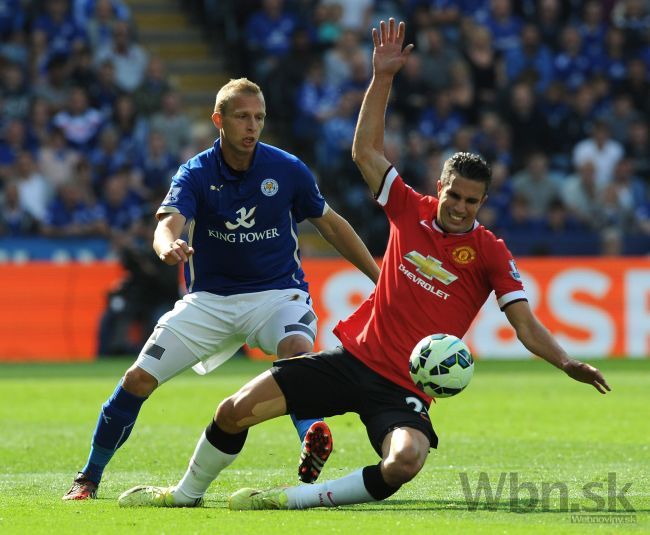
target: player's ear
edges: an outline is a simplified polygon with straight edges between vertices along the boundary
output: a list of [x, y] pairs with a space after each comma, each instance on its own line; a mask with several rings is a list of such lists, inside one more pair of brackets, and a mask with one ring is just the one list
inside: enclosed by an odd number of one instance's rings
[[213, 123], [218, 130], [220, 130], [222, 126], [222, 114], [216, 111], [212, 114], [211, 118]]
[[437, 184], [437, 195], [439, 199], [442, 189], [443, 185], [442, 184], [442, 180], [440, 179], [438, 179]]

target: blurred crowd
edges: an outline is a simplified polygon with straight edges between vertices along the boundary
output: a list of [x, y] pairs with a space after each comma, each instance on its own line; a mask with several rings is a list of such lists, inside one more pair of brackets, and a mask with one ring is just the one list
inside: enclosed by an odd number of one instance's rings
[[[387, 237], [386, 219], [374, 203], [351, 160], [350, 149], [359, 106], [371, 73], [370, 28], [390, 16], [407, 21], [407, 41], [416, 45], [394, 86], [387, 116], [385, 150], [407, 182], [423, 193], [433, 193], [443, 160], [454, 151], [479, 151], [493, 166], [494, 184], [478, 220], [506, 240], [515, 254], [646, 254], [650, 248], [650, 0], [249, 0], [190, 0], [177, 3], [203, 24], [232, 77], [247, 76], [262, 85], [267, 99], [268, 129], [272, 142], [299, 155], [312, 167], [330, 204], [346, 216], [376, 255], [382, 255]], [[156, 209], [178, 165], [213, 141], [194, 134], [196, 127], [183, 109], [182, 95], [170, 85], [164, 62], [139, 45], [129, 8], [123, 0], [0, 0], [0, 236], [101, 236], [124, 243], [123, 237]]]
[[135, 241], [143, 217], [151, 217], [169, 187], [171, 176], [190, 152], [196, 152], [192, 146], [192, 124], [181, 107], [181, 96], [170, 86], [162, 59], [151, 55], [137, 42], [128, 7], [122, 0], [46, 0], [38, 1], [0, 0], [0, 236], [103, 237], [122, 243], [131, 232]]
[[231, 72], [249, 75], [261, 84], [267, 96], [268, 126], [276, 133], [278, 143], [306, 159], [318, 173], [321, 188], [330, 202], [350, 219], [375, 254], [382, 254], [387, 234], [385, 218], [368, 199], [368, 193], [350, 159], [350, 147], [360, 103], [371, 74], [370, 28], [391, 16], [407, 21], [407, 41], [416, 47], [396, 80], [387, 116], [385, 150], [407, 182], [422, 192], [433, 193], [443, 160], [454, 151], [478, 151], [492, 164], [495, 184], [478, 220], [508, 241], [515, 254], [646, 254], [650, 247], [650, 0], [456, 0], [240, 0], [233, 2], [194, 0], [192, 10], [213, 29], [216, 47], [228, 47]]

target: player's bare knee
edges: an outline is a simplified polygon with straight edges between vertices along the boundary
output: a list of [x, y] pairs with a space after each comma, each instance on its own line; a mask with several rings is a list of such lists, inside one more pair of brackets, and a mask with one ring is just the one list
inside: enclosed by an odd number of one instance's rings
[[158, 384], [157, 379], [147, 372], [137, 366], [133, 365], [127, 371], [124, 376], [122, 386], [126, 391], [136, 396], [147, 397], [157, 388]]
[[310, 340], [301, 335], [293, 335], [285, 338], [277, 345], [277, 354], [279, 358], [287, 358], [309, 352], [313, 350], [313, 345]]
[[238, 393], [227, 398], [220, 403], [216, 412], [215, 419], [219, 427], [225, 432], [233, 434], [241, 432], [245, 429], [241, 427], [240, 423], [245, 416], [243, 408], [243, 404], [240, 400], [238, 403]]
[[414, 447], [407, 447], [394, 452], [385, 459], [383, 463], [384, 468], [382, 472], [387, 483], [393, 486], [398, 486], [406, 483], [414, 478], [419, 472], [423, 466], [425, 458], [423, 458], [418, 449]]

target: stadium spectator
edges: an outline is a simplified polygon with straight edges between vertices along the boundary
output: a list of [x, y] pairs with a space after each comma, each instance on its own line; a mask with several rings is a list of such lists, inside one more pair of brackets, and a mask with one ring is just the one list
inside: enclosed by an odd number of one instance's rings
[[0, 236], [7, 237], [24, 237], [34, 235], [38, 230], [38, 223], [22, 205], [19, 189], [16, 181], [10, 180], [4, 183], [4, 187], [0, 193]]
[[592, 161], [588, 160], [580, 163], [576, 168], [576, 172], [566, 177], [563, 181], [561, 189], [561, 197], [564, 203], [571, 211], [579, 221], [590, 228], [594, 229], [598, 229], [602, 227], [603, 208], [600, 198], [596, 180], [596, 164]]
[[[148, 125], [147, 121], [139, 112], [135, 105], [133, 97], [129, 94], [123, 94], [118, 97], [113, 106], [113, 113], [107, 125], [114, 129], [118, 137], [119, 149], [123, 154], [127, 163], [132, 164], [145, 147], [148, 134]], [[180, 124], [176, 125], [169, 124], [168, 126], [177, 128], [182, 131], [176, 135], [183, 136], [184, 133]]]
[[27, 123], [27, 136], [31, 144], [38, 149], [48, 143], [51, 132], [51, 110], [46, 101], [38, 98], [32, 98], [30, 102], [30, 108]]
[[135, 107], [140, 115], [144, 117], [149, 117], [162, 109], [162, 102], [164, 95], [172, 89], [167, 77], [165, 65], [162, 59], [158, 56], [150, 56], [149, 59], [145, 76], [140, 86], [134, 91], [133, 96]]
[[11, 171], [11, 167], [15, 164], [19, 153], [23, 151], [32, 151], [36, 148], [30, 141], [27, 135], [26, 127], [23, 121], [16, 119], [11, 119], [2, 127], [2, 134], [0, 137], [0, 183], [8, 177]]
[[126, 3], [122, 0], [73, 0], [73, 11], [74, 17], [77, 23], [82, 26], [89, 24], [97, 13], [98, 9], [110, 11], [112, 16], [119, 20], [126, 21], [130, 19], [130, 11]]
[[283, 56], [287, 55], [291, 47], [292, 36], [298, 25], [298, 20], [290, 10], [285, 8], [285, 0], [262, 0], [262, 7], [250, 15], [245, 31], [248, 62], [248, 71], [254, 73], [255, 77], [265, 83], [269, 74]]
[[450, 147], [455, 133], [465, 124], [465, 120], [459, 112], [454, 108], [450, 90], [446, 89], [437, 92], [433, 98], [434, 100], [433, 105], [426, 106], [420, 116], [418, 123], [418, 128], [421, 133], [433, 141], [439, 148], [444, 149]]
[[108, 117], [112, 114], [114, 105], [117, 99], [122, 93], [115, 80], [115, 68], [113, 62], [109, 59], [102, 62], [97, 68], [97, 77], [96, 82], [87, 88], [93, 107], [101, 111], [104, 116]]
[[511, 0], [491, 0], [489, 6], [489, 10], [486, 15], [479, 11], [475, 15], [475, 20], [489, 31], [493, 40], [495, 49], [499, 54], [504, 54], [519, 47], [520, 45], [520, 37], [523, 21], [513, 12]]
[[351, 76], [350, 58], [359, 52], [364, 50], [359, 37], [353, 30], [345, 30], [333, 48], [330, 49], [324, 53], [323, 58], [325, 69], [325, 76], [328, 83], [336, 87], [342, 86]]
[[428, 82], [435, 79], [425, 74], [423, 66], [423, 56], [415, 52], [408, 57], [408, 58], [401, 76], [396, 81], [393, 91], [391, 103], [391, 108], [402, 116], [409, 130], [418, 125], [419, 119], [430, 101], [430, 95], [434, 87]]
[[560, 45], [560, 37], [561, 31], [564, 25], [562, 6], [560, 0], [537, 0], [537, 9], [535, 15], [535, 22], [540, 31], [541, 40], [552, 52], [558, 52]]
[[293, 135], [296, 141], [296, 146], [307, 159], [313, 161], [315, 154], [315, 149], [322, 134], [323, 123], [331, 118], [335, 114], [340, 96], [337, 87], [331, 84], [326, 78], [322, 61], [316, 61], [308, 65], [304, 81], [298, 86], [295, 96], [294, 110]]
[[[460, 154], [447, 161], [437, 188], [439, 201], [409, 189], [383, 154], [382, 138], [383, 120], [392, 80], [412, 48], [402, 51], [403, 23], [396, 36], [393, 18], [388, 31], [382, 22], [380, 38], [373, 29], [375, 47], [373, 79], [363, 102], [352, 154], [367, 184], [384, 209], [391, 226], [391, 237], [376, 290], [350, 317], [338, 324], [334, 331], [343, 344], [335, 349], [282, 361], [221, 403], [199, 441], [187, 471], [178, 485], [166, 488], [139, 486], [123, 493], [118, 500], [121, 506], [198, 506], [209, 486], [244, 447], [249, 427], [296, 409], [305, 414], [356, 412], [366, 427], [370, 442], [382, 461], [328, 482], [267, 490], [242, 489], [229, 497], [229, 508], [235, 510], [328, 507], [380, 501], [392, 495], [418, 474], [438, 440], [426, 411], [432, 400], [420, 391], [409, 375], [408, 358], [413, 347], [431, 332], [454, 332], [461, 337], [493, 289], [511, 325], [524, 345], [575, 380], [592, 385], [603, 394], [610, 388], [596, 367], [571, 359], [530, 310], [520, 276], [505, 245], [476, 223], [476, 213], [484, 200], [489, 183], [489, 168], [478, 156]], [[452, 263], [439, 277], [453, 282], [444, 289], [472, 307], [459, 316], [450, 303], [429, 289], [403, 262], [411, 256], [422, 274], [426, 259], [417, 251], [418, 247], [442, 256], [455, 244], [470, 248], [473, 261]], [[338, 395], [313, 398], [312, 384], [329, 385]], [[386, 336], [385, 329], [402, 324], [399, 336]], [[454, 233], [471, 234], [469, 238]]]
[[113, 126], [108, 126], [102, 129], [97, 146], [90, 151], [87, 157], [92, 169], [92, 185], [93, 191], [96, 196], [100, 196], [103, 189], [104, 189], [106, 180], [120, 169], [129, 165], [131, 160], [128, 153], [121, 145], [121, 140], [118, 132]]
[[143, 206], [141, 197], [130, 187], [131, 177], [128, 168], [122, 168], [113, 173], [104, 181], [101, 198], [98, 203], [98, 212], [105, 223], [108, 236], [112, 238], [127, 234], [141, 218], [143, 213]]
[[181, 95], [173, 89], [163, 95], [161, 110], [153, 115], [149, 122], [149, 128], [163, 133], [166, 139], [167, 147], [171, 154], [178, 158], [182, 149], [190, 142], [191, 134], [191, 120], [184, 112], [182, 108]]
[[87, 37], [83, 28], [75, 21], [70, 9], [70, 4], [68, 0], [46, 0], [44, 4], [44, 11], [37, 16], [33, 23], [32, 36], [32, 42], [33, 50], [36, 60], [41, 62], [52, 55], [59, 55], [68, 56], [75, 50], [87, 44]]
[[641, 114], [633, 107], [633, 103], [629, 95], [621, 92], [614, 95], [610, 104], [605, 112], [601, 115], [601, 119], [608, 125], [613, 139], [621, 143], [626, 144], [628, 140], [629, 133], [633, 124], [642, 118]]
[[547, 211], [551, 203], [559, 194], [559, 189], [560, 177], [555, 176], [550, 172], [548, 159], [544, 152], [536, 151], [526, 158], [526, 167], [517, 173], [512, 177], [513, 189], [515, 195], [520, 196], [526, 199], [531, 209], [531, 213], [536, 217], [542, 217]]
[[84, 88], [78, 86], [71, 88], [66, 109], [59, 112], [54, 116], [52, 122], [53, 126], [61, 129], [66, 139], [70, 146], [84, 152], [89, 152], [93, 147], [99, 132], [105, 120], [103, 114], [99, 111], [91, 107], [88, 98], [88, 94]]
[[34, 97], [44, 100], [50, 107], [53, 113], [61, 111], [65, 106], [69, 98], [70, 89], [68, 56], [56, 54], [48, 59], [45, 69], [45, 76], [33, 78], [35, 81], [33, 92]]
[[[429, 26], [417, 35], [418, 45], [418, 54], [421, 59], [422, 78], [426, 81], [428, 86], [436, 90], [448, 87], [451, 82], [453, 67], [462, 59], [457, 46], [449, 46], [444, 33], [437, 26]], [[396, 79], [397, 83], [405, 73]]]
[[341, 5], [342, 11], [340, 22], [342, 27], [346, 30], [350, 30], [358, 34], [364, 34], [369, 27], [374, 8], [374, 4], [373, 0], [321, 0], [326, 5]]
[[3, 121], [10, 119], [16, 119], [23, 120], [27, 119], [29, 112], [31, 96], [31, 90], [25, 79], [25, 74], [21, 65], [14, 63], [10, 63], [2, 68], [2, 80], [0, 86], [0, 111]]
[[562, 29], [560, 48], [554, 59], [554, 77], [559, 80], [570, 90], [575, 90], [587, 81], [591, 72], [592, 66], [591, 60], [583, 52], [583, 44], [581, 35], [576, 27], [572, 26], [567, 26]]
[[[76, 1], [76, 17], [82, 27], [86, 28], [90, 49], [97, 50], [111, 45], [113, 38], [113, 25], [116, 20], [128, 21], [128, 12], [120, 12], [119, 8], [115, 9], [116, 0], [91, 0], [87, 2], [82, 2]], [[89, 12], [79, 13], [88, 9], [92, 10]], [[86, 4], [82, 7], [78, 4]]]
[[625, 150], [626, 155], [632, 162], [635, 175], [641, 177], [650, 189], [650, 139], [648, 123], [644, 119], [640, 119], [630, 124], [629, 133]]
[[603, 119], [598, 119], [593, 124], [592, 130], [589, 137], [578, 142], [574, 147], [572, 157], [574, 166], [578, 167], [586, 161], [592, 161], [596, 167], [596, 187], [601, 190], [612, 182], [614, 169], [619, 160], [623, 157], [624, 153], [622, 144], [612, 138], [608, 124]]
[[45, 237], [79, 237], [100, 236], [104, 234], [105, 226], [90, 189], [76, 179], [72, 178], [57, 187], [55, 195], [47, 210], [41, 231]]
[[592, 57], [592, 73], [599, 74], [606, 77], [612, 83], [615, 90], [621, 86], [622, 81], [626, 78], [627, 72], [626, 38], [624, 33], [620, 29], [610, 27], [607, 31], [604, 42], [603, 51], [599, 54]]
[[[164, 134], [153, 129], [149, 134], [146, 148], [137, 156], [134, 164], [137, 177], [136, 188], [141, 197], [146, 201], [156, 204], [160, 203], [169, 189], [171, 179], [179, 165], [179, 161], [167, 148]], [[196, 147], [195, 154], [208, 148], [209, 144]]]
[[509, 82], [526, 81], [532, 84], [538, 94], [543, 92], [547, 89], [553, 78], [554, 72], [552, 52], [542, 43], [539, 29], [533, 23], [528, 23], [523, 26], [521, 33], [521, 45], [510, 49], [504, 55], [505, 72]]
[[504, 121], [508, 124], [511, 134], [513, 166], [513, 170], [520, 170], [525, 164], [526, 156], [535, 151], [543, 150], [549, 144], [549, 133], [546, 121], [541, 111], [539, 102], [531, 85], [525, 82], [519, 82], [511, 86], [508, 100], [502, 108], [501, 115]]
[[502, 84], [499, 75], [499, 55], [493, 47], [491, 33], [483, 26], [470, 26], [464, 40], [465, 46], [463, 52], [465, 60], [469, 66], [475, 93], [475, 101], [474, 108], [479, 109], [493, 109], [497, 102], [497, 92]]
[[583, 52], [593, 61], [603, 55], [605, 39], [607, 31], [607, 26], [601, 0], [589, 0], [582, 6], [582, 17], [577, 29], [581, 37]]
[[140, 86], [144, 78], [148, 61], [148, 55], [144, 48], [135, 42], [130, 22], [119, 20], [114, 22], [111, 42], [98, 49], [95, 55], [95, 64], [100, 65], [107, 60], [111, 61], [115, 68], [115, 82], [120, 89], [127, 92], [132, 92]]
[[45, 218], [48, 206], [53, 194], [53, 189], [51, 185], [43, 175], [39, 173], [34, 157], [29, 151], [23, 151], [18, 154], [10, 180], [15, 181], [18, 188], [21, 207], [30, 214], [30, 216], [38, 222], [42, 222]]
[[55, 127], [51, 129], [50, 134], [44, 144], [40, 146], [37, 152], [37, 163], [40, 173], [46, 177], [52, 188], [56, 188], [63, 183], [73, 177], [75, 170], [81, 159], [80, 152], [72, 148], [68, 147], [63, 131], [59, 128]]

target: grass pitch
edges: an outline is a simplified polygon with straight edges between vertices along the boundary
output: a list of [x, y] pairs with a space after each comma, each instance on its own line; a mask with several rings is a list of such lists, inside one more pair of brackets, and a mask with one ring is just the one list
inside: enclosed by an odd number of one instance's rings
[[[232, 512], [225, 509], [228, 495], [242, 486], [265, 487], [295, 483], [299, 443], [289, 418], [282, 418], [253, 428], [241, 456], [211, 486], [204, 509], [120, 509], [115, 499], [122, 491], [136, 484], [172, 484], [181, 477], [200, 433], [208, 423], [219, 401], [269, 365], [234, 359], [205, 378], [188, 372], [164, 385], [144, 406], [133, 434], [108, 467], [97, 500], [73, 503], [60, 501], [76, 472], [85, 462], [98, 411], [131, 361], [113, 360], [81, 365], [0, 365], [0, 533], [32, 534], [41, 533], [294, 534], [308, 532], [354, 534], [485, 533], [597, 533], [644, 532], [650, 531], [650, 463], [648, 415], [650, 360], [598, 362], [614, 391], [603, 397], [589, 386], [576, 383], [543, 362], [478, 362], [471, 386], [456, 398], [441, 400], [429, 411], [441, 443], [417, 478], [385, 502], [332, 509]], [[355, 414], [328, 419], [335, 437], [335, 450], [321, 477], [331, 479], [378, 461]]]

